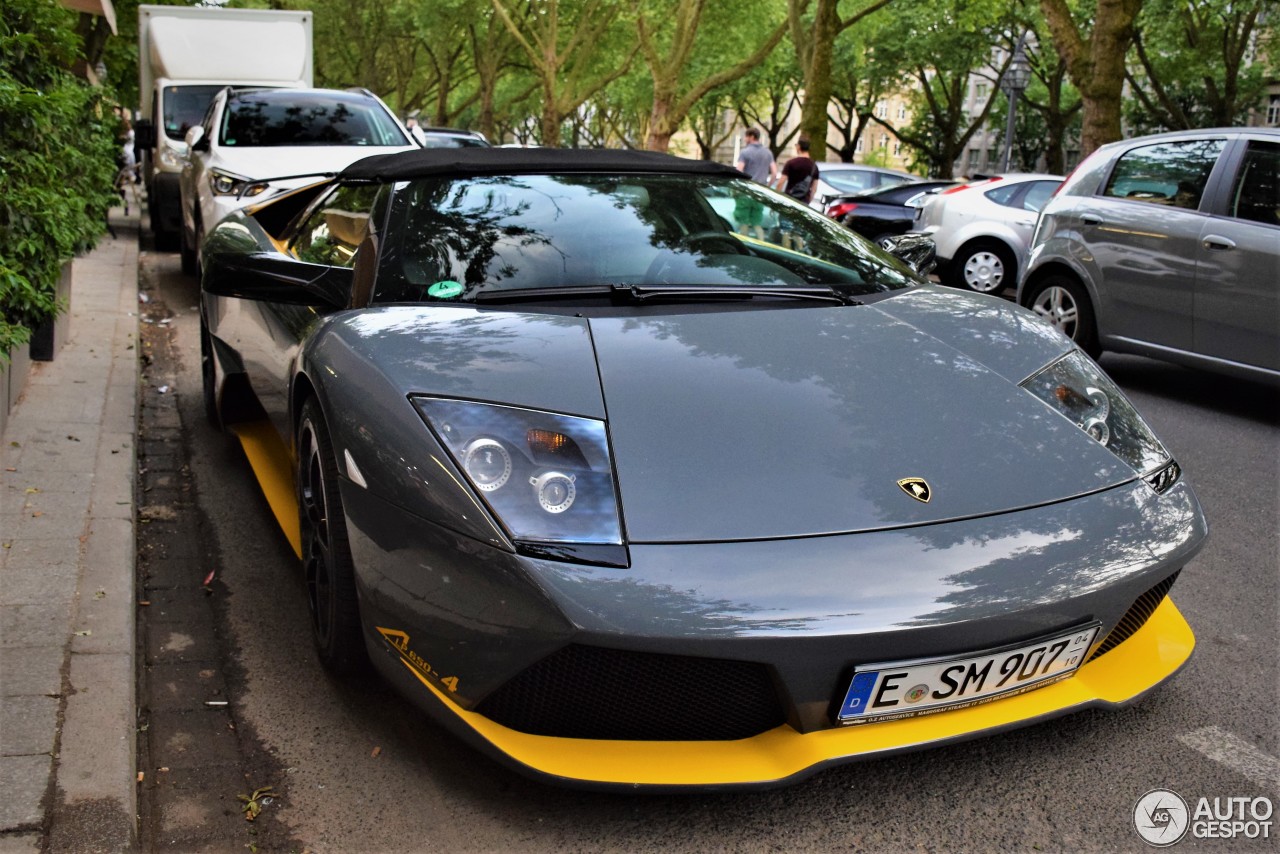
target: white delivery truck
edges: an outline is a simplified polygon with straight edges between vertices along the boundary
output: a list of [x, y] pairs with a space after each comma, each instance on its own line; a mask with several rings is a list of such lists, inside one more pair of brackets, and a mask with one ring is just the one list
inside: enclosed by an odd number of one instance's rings
[[227, 85], [309, 87], [313, 85], [312, 12], [149, 5], [138, 6], [139, 28], [140, 120], [135, 131], [148, 198], [151, 226], [158, 245], [175, 247], [182, 226], [179, 181], [186, 152], [186, 130], [201, 122], [214, 95]]

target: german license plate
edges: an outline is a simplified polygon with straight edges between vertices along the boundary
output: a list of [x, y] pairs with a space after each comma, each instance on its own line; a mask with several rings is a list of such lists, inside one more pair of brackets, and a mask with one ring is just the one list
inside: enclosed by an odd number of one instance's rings
[[905, 718], [975, 705], [998, 698], [1042, 687], [1070, 676], [1083, 662], [1099, 630], [1097, 623], [1059, 635], [1017, 646], [958, 657], [857, 667], [837, 717], [838, 722], [844, 724], [872, 723]]

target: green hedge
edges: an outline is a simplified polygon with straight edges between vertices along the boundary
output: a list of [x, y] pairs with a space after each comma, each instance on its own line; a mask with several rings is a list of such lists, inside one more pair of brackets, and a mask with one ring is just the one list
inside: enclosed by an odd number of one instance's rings
[[76, 16], [51, 0], [4, 0], [0, 5], [0, 360], [8, 350], [27, 341], [32, 329], [57, 313], [55, 292], [62, 263], [94, 245], [105, 229], [106, 213], [116, 199], [112, 189], [116, 168], [115, 117], [99, 91], [67, 72], [81, 49], [75, 33]]

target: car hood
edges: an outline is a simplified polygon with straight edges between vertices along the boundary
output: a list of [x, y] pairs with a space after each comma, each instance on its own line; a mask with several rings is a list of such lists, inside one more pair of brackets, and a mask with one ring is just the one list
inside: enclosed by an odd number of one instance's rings
[[[217, 153], [208, 163], [209, 168], [219, 168], [247, 178], [258, 180], [314, 173], [339, 172], [356, 161], [368, 156], [418, 149], [415, 145], [391, 147], [356, 145], [345, 146], [309, 145], [310, 146], [219, 147]], [[292, 186], [295, 182], [282, 182], [281, 186]]]
[[[1130, 481], [1137, 473], [1017, 383], [1070, 349], [1070, 342], [1010, 302], [924, 288], [867, 306], [724, 310], [585, 318], [467, 308], [390, 308], [341, 321], [349, 347], [378, 362], [380, 373], [403, 392], [478, 399], [599, 418], [606, 415], [626, 535], [630, 542], [688, 542], [766, 539], [890, 529], [981, 516], [1060, 501]], [[898, 483], [910, 477], [926, 480], [931, 493], [927, 503], [912, 497]]]

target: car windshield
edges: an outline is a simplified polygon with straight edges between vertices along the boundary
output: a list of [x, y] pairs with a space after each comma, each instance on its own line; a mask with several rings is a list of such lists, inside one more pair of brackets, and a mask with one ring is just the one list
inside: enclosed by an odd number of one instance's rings
[[354, 145], [377, 146], [403, 146], [410, 143], [391, 115], [372, 99], [353, 93], [330, 92], [314, 93], [281, 90], [234, 93], [230, 98], [223, 117], [219, 141], [222, 146], [243, 147]]
[[492, 297], [496, 291], [589, 288], [595, 286], [797, 287], [828, 286], [850, 296], [879, 293], [919, 284], [902, 265], [837, 224], [778, 193], [745, 179], [687, 175], [616, 175], [566, 174], [421, 179], [397, 185], [374, 302], [463, 301]]
[[168, 138], [182, 141], [190, 127], [200, 124], [214, 96], [224, 87], [220, 85], [193, 85], [191, 86], [170, 86], [164, 88], [163, 109], [163, 129]]

